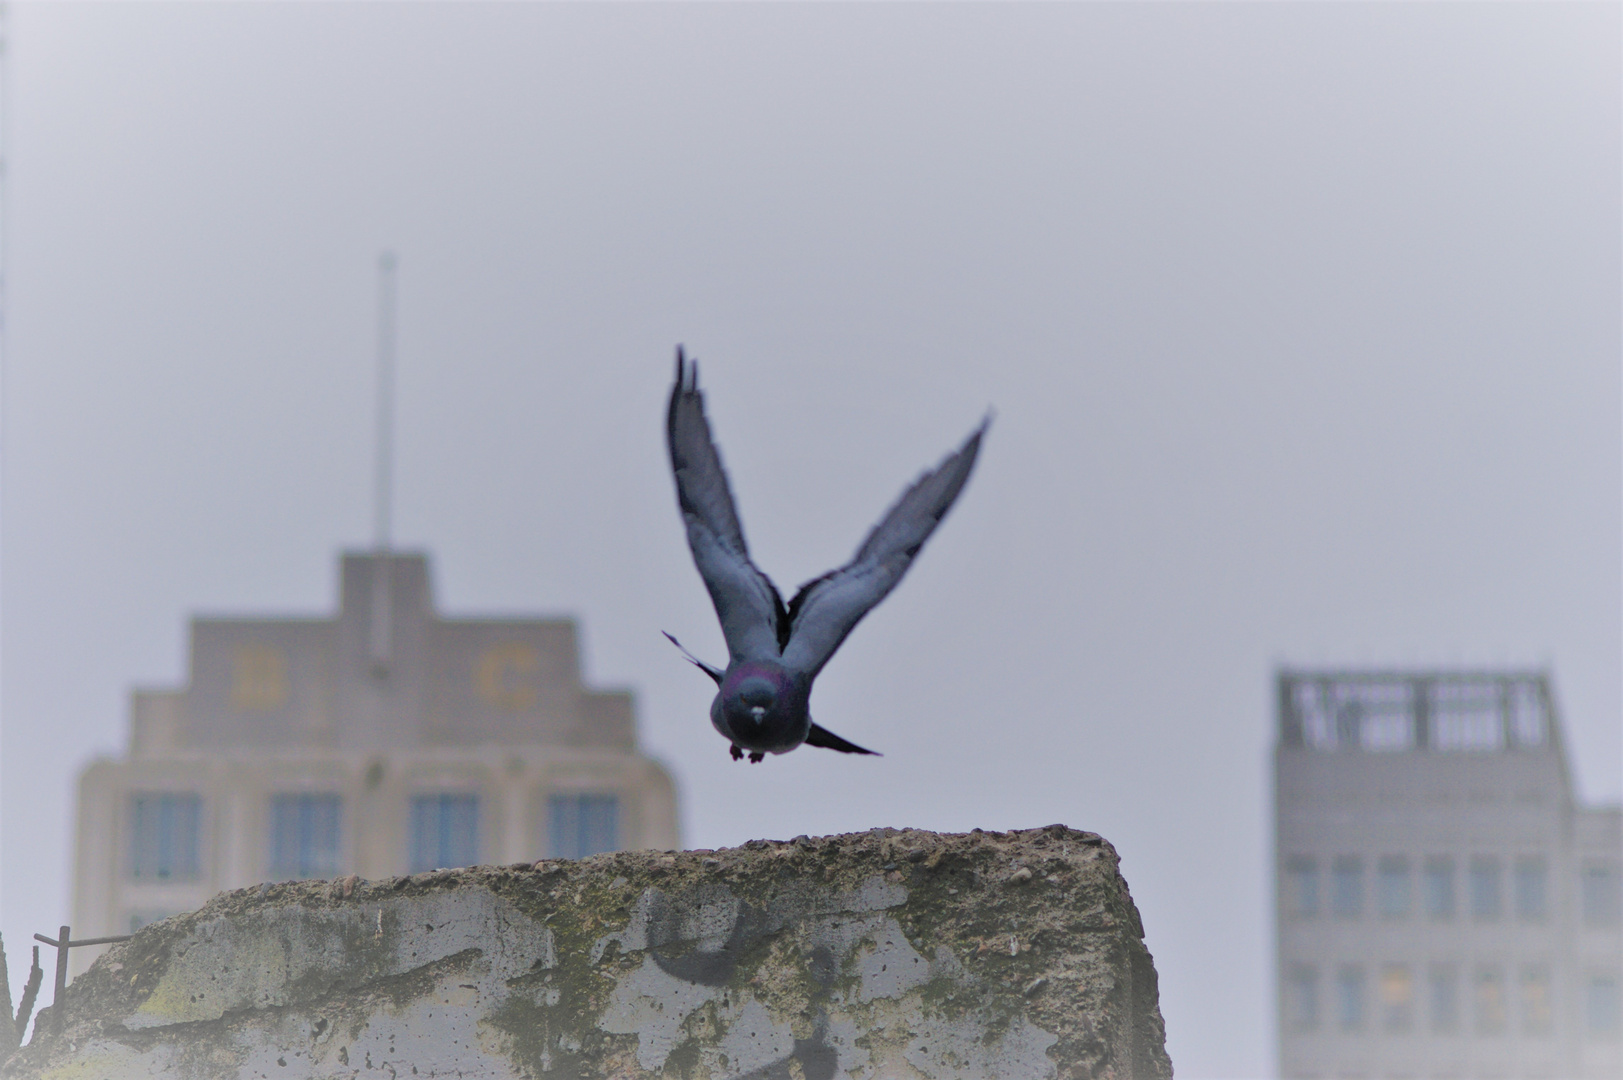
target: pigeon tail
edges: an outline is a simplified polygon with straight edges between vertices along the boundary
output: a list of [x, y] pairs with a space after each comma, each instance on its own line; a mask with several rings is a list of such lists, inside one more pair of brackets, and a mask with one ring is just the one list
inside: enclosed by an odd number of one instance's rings
[[662, 631], [664, 635], [683, 655], [686, 659], [713, 679], [719, 687], [724, 677], [724, 672], [717, 668], [698, 659], [691, 653], [670, 633]]
[[830, 749], [844, 753], [883, 756], [877, 752], [861, 747], [842, 738], [813, 723], [805, 740], [806, 745]]

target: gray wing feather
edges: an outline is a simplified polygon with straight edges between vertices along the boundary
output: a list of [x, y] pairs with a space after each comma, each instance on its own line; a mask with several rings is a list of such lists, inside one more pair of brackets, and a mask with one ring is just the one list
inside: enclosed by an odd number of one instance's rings
[[694, 561], [713, 601], [733, 661], [778, 656], [781, 649], [780, 628], [789, 624], [781, 597], [773, 584], [751, 561], [725, 473], [704, 413], [702, 396], [697, 387], [697, 364], [687, 365], [680, 347], [677, 353], [677, 372], [668, 412], [668, 444], [679, 504]]
[[816, 675], [859, 621], [896, 586], [923, 545], [955, 501], [973, 469], [983, 435], [991, 421], [988, 416], [959, 449], [909, 487], [873, 529], [848, 565], [803, 585], [788, 607], [789, 639], [783, 651], [783, 664], [792, 670]]

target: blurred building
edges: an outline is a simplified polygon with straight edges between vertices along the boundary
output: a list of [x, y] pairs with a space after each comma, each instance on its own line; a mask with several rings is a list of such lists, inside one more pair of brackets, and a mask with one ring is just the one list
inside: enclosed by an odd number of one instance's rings
[[638, 750], [632, 694], [590, 689], [581, 684], [575, 623], [563, 618], [446, 619], [435, 612], [425, 555], [344, 554], [336, 618], [196, 618], [191, 623], [190, 683], [183, 688], [133, 692], [128, 756], [94, 761], [79, 777], [73, 928], [76, 937], [129, 932], [152, 920], [197, 907], [217, 891], [264, 881], [354, 874], [375, 878], [455, 866], [581, 856], [620, 848], [678, 847], [675, 789], [666, 770]]
[[1278, 677], [1279, 737], [1275, 765], [1278, 990], [1281, 1073], [1288, 1078], [1616, 1078], [1623, 1075], [1623, 1008], [1620, 1004], [1620, 856], [1623, 852], [1623, 815], [1618, 807], [1586, 808], [1575, 801], [1549, 680], [1544, 674], [1478, 672], [1417, 674], [1283, 672]]

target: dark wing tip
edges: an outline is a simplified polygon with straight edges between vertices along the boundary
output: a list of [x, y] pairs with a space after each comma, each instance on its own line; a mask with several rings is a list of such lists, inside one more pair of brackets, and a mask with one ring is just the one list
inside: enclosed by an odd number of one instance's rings
[[703, 404], [697, 389], [698, 369], [697, 361], [686, 359], [684, 345], [678, 344], [676, 348], [675, 377], [668, 405], [667, 422], [667, 432], [671, 439], [671, 449], [674, 463], [677, 452], [674, 437], [678, 421], [678, 412], [685, 398], [698, 398], [698, 409], [702, 418]]
[[675, 376], [673, 390], [673, 401], [679, 396], [696, 392], [698, 368], [697, 361], [686, 358], [684, 345], [680, 343], [676, 346], [675, 361]]
[[984, 436], [989, 429], [996, 416], [995, 409], [989, 406], [981, 421], [966, 439], [964, 444], [964, 448], [974, 445], [977, 449]]
[[685, 356], [685, 349], [683, 344], [679, 343], [676, 347], [676, 387], [678, 392], [689, 393], [696, 391], [697, 385], [698, 364], [696, 360], [688, 360]]

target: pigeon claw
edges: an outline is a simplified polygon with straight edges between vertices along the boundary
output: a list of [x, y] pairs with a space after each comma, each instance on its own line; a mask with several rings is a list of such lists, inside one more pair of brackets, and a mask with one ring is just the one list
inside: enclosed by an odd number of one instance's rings
[[765, 755], [764, 752], [758, 751], [754, 751], [749, 754], [749, 760], [751, 764], [759, 763], [763, 760]]
[[736, 745], [730, 745], [730, 755], [733, 760], [741, 760], [744, 755], [741, 749]]

